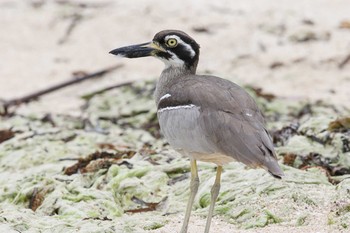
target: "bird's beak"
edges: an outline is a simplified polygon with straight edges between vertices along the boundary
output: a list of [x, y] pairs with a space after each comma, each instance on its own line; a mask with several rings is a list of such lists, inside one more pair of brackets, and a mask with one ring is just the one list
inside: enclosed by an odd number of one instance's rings
[[114, 55], [130, 58], [136, 58], [140, 57], [153, 56], [158, 52], [167, 52], [157, 43], [152, 41], [152, 42], [128, 46], [115, 49], [109, 52], [110, 53]]

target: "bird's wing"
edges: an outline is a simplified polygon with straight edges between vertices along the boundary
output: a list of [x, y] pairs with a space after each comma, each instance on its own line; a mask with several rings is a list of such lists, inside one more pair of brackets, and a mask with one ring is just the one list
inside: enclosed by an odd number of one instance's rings
[[[232, 157], [236, 160], [253, 167], [260, 166], [267, 168], [269, 172], [278, 176], [283, 174], [276, 161], [276, 157], [273, 145], [269, 134], [265, 127], [264, 117], [251, 96], [243, 89], [237, 85], [227, 80], [212, 76], [189, 76], [173, 85], [170, 90], [172, 97], [167, 101], [173, 101], [173, 105], [192, 105], [197, 106], [200, 114], [193, 112], [192, 116], [196, 115], [197, 134], [193, 136], [194, 141], [201, 138], [202, 142], [207, 142], [215, 152], [222, 153]], [[158, 108], [162, 105], [162, 101], [159, 101]]]

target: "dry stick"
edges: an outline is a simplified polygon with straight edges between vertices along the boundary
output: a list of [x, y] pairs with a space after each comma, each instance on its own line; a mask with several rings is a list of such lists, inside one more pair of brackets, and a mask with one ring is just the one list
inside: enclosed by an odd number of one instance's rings
[[67, 28], [66, 32], [65, 33], [62, 37], [58, 42], [58, 44], [62, 44], [66, 42], [67, 42], [67, 41], [73, 30], [82, 19], [82, 15], [78, 14], [71, 15], [72, 19], [70, 23]]
[[8, 112], [8, 108], [12, 106], [21, 105], [19, 104], [27, 103], [36, 99], [41, 96], [55, 91], [68, 86], [79, 83], [83, 81], [95, 78], [98, 78], [102, 76], [123, 66], [122, 64], [117, 64], [117, 65], [107, 68], [101, 70], [90, 74], [88, 74], [78, 78], [74, 78], [70, 80], [57, 84], [42, 90], [37, 91], [28, 95], [18, 98], [7, 101], [3, 104], [4, 112], [6, 115]]
[[348, 54], [342, 61], [338, 66], [339, 69], [345, 68], [344, 67], [350, 60], [350, 54]]
[[104, 88], [88, 94], [82, 96], [80, 97], [86, 100], [88, 100], [92, 98], [93, 96], [102, 94], [103, 93], [111, 90], [114, 89], [126, 86], [129, 86], [133, 84], [135, 82], [133, 81], [127, 81], [127, 82], [116, 84], [109, 86], [108, 86]]

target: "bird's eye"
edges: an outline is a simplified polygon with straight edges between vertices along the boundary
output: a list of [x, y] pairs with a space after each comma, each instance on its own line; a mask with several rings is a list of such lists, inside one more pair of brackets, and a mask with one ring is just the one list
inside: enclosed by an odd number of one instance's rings
[[171, 38], [166, 41], [166, 45], [169, 47], [176, 47], [178, 43], [176, 39], [172, 38]]

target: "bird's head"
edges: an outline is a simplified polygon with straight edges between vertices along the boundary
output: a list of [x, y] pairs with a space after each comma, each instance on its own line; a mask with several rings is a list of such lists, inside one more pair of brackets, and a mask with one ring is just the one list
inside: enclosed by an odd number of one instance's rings
[[165, 30], [156, 34], [151, 42], [123, 47], [112, 50], [110, 53], [119, 56], [130, 58], [136, 58], [141, 57], [152, 56], [157, 58], [161, 60], [165, 63], [166, 67], [181, 67], [192, 70], [194, 73], [198, 62], [199, 54], [199, 46], [195, 40], [185, 33], [181, 31], [177, 30]]

